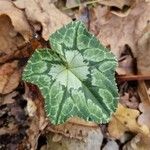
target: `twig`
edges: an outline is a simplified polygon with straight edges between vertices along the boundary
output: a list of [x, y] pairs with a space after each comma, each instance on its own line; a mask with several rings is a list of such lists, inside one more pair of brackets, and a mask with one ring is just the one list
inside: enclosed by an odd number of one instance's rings
[[118, 75], [117, 78], [118, 80], [123, 81], [133, 81], [138, 80], [136, 81], [145, 80], [150, 80], [150, 75]]

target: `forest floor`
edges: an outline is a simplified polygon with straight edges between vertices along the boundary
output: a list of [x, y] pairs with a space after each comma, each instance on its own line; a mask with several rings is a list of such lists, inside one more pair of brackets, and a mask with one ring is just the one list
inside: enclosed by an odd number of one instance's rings
[[[78, 0], [20, 0], [0, 0], [0, 150], [31, 150], [29, 149], [46, 150], [46, 138], [48, 122], [45, 115], [43, 104], [43, 99], [37, 87], [33, 85], [24, 83], [21, 78], [23, 69], [26, 64], [28, 59], [37, 48], [47, 47], [48, 43], [48, 37], [58, 29], [72, 20], [80, 20], [84, 22], [89, 31], [95, 35], [101, 42], [104, 45], [112, 51], [118, 60], [118, 66], [116, 70], [116, 80], [119, 90], [119, 102], [117, 110], [108, 124], [100, 125], [103, 134], [101, 138], [103, 142], [100, 148], [104, 150], [117, 150], [121, 149], [126, 150], [150, 150], [150, 78], [150, 0]], [[68, 133], [62, 133], [64, 136]]]

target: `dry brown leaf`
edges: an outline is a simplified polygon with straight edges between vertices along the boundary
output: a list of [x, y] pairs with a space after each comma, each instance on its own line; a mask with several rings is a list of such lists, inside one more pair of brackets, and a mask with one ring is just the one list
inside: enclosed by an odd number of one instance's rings
[[[0, 55], [1, 57], [9, 54], [12, 53], [13, 56], [14, 51], [18, 49], [18, 47], [19, 47], [25, 44], [25, 42], [22, 36], [17, 34], [17, 33], [13, 27], [11, 23], [11, 21], [9, 17], [5, 15], [0, 15]], [[1, 4], [1, 0], [0, 2]]]
[[[103, 139], [103, 135], [99, 127], [95, 128], [92, 128], [92, 129], [88, 127], [89, 128], [85, 128], [85, 126], [83, 129], [88, 131], [85, 131], [89, 133], [88, 134], [83, 140], [81, 140], [73, 138], [69, 138], [64, 136], [60, 136], [60, 135], [51, 133], [51, 132], [47, 134], [47, 149], [49, 150], [54, 149], [54, 150], [56, 149], [63, 150], [61, 149], [66, 150], [78, 150], [76, 149], [83, 150], [96, 150], [100, 149], [100, 148], [102, 144]], [[80, 130], [80, 134], [82, 134], [83, 130]], [[78, 126], [75, 127], [78, 128]]]
[[36, 25], [39, 23], [41, 23], [42, 27], [42, 37], [46, 40], [48, 40], [49, 36], [57, 30], [57, 29], [70, 22], [71, 20], [69, 17], [64, 14], [53, 5], [50, 0], [20, 0], [16, 0], [14, 3], [18, 8], [23, 9], [25, 10], [25, 14], [26, 14], [28, 20], [34, 25], [36, 31], [41, 29]]
[[102, 150], [119, 150], [119, 146], [118, 146], [117, 142], [116, 142], [112, 140], [113, 141], [108, 141], [104, 147], [103, 146]]
[[2, 105], [14, 103], [15, 101], [14, 97], [19, 93], [17, 91], [13, 91], [13, 92], [1, 97], [0, 98], [0, 104]]
[[94, 12], [92, 16], [91, 17], [90, 30], [95, 34], [99, 36], [97, 36], [104, 45], [110, 47], [110, 48], [115, 55], [116, 55], [118, 59], [123, 50], [124, 51], [126, 45], [128, 45], [131, 49], [134, 55], [135, 56], [136, 56], [137, 46], [136, 44], [143, 32], [143, 30], [147, 25], [148, 20], [150, 20], [150, 7], [149, 3], [143, 2], [141, 2], [134, 6], [127, 17], [122, 18], [115, 15], [110, 12], [107, 7], [103, 7], [99, 6], [95, 9], [93, 10]]
[[[147, 75], [148, 74], [150, 74], [150, 59], [149, 61], [150, 55], [150, 25], [149, 23], [143, 31], [143, 32], [142, 36], [139, 38], [138, 42], [137, 57], [137, 65], [139, 73]], [[150, 16], [149, 19], [150, 21]], [[150, 5], [149, 6], [150, 8]]]
[[7, 127], [1, 127], [0, 130], [0, 136], [6, 134], [13, 134], [17, 132], [18, 132], [18, 128], [16, 124], [12, 123], [9, 123]]
[[88, 131], [94, 129], [99, 128], [98, 124], [91, 122], [83, 121], [85, 120], [75, 117], [71, 118], [65, 123], [60, 125], [55, 126], [57, 125], [51, 125], [48, 127], [48, 131], [49, 130], [52, 132], [64, 135], [64, 136], [78, 139], [82, 139], [88, 135]]
[[132, 140], [131, 140], [126, 144], [123, 146], [123, 150], [149, 150], [150, 148], [150, 137], [144, 136], [141, 134], [136, 135]]
[[14, 61], [11, 63], [5, 63], [4, 65], [0, 66], [0, 92], [1, 94], [5, 94], [9, 93], [15, 89], [18, 85], [20, 80], [21, 73], [19, 69], [18, 68], [18, 61]]
[[139, 109], [142, 113], [138, 118], [138, 123], [141, 125], [145, 125], [149, 127], [150, 129], [150, 104], [145, 102], [146, 103], [142, 102], [144, 103], [140, 103], [139, 108]]
[[30, 126], [28, 130], [27, 129], [27, 133], [29, 136], [27, 140], [30, 144], [31, 145], [31, 149], [36, 149], [37, 147], [38, 142], [37, 142], [39, 137], [42, 130], [46, 127], [47, 123], [45, 119], [45, 113], [43, 107], [44, 109], [43, 103], [43, 99], [40, 93], [40, 92], [37, 87], [29, 84], [27, 85], [26, 83], [25, 88], [25, 92], [23, 96], [23, 98], [27, 100], [27, 104], [26, 111], [29, 116], [30, 120]]
[[144, 126], [140, 126], [137, 122], [136, 119], [139, 115], [139, 111], [137, 110], [132, 109], [128, 108], [125, 107], [120, 104], [119, 103], [118, 108], [109, 124], [108, 128], [109, 134], [113, 137], [118, 139], [127, 131], [129, 131], [137, 133], [142, 133], [146, 135], [149, 134], [149, 130], [147, 126], [143, 125]]
[[79, 5], [77, 4], [81, 4], [77, 2], [79, 1], [77, 0], [67, 0], [66, 3], [66, 7], [69, 8], [74, 7]]
[[146, 82], [144, 81], [139, 81], [138, 84], [138, 93], [142, 102], [150, 103], [150, 95], [148, 93], [148, 89], [146, 85]]
[[124, 5], [125, 7], [125, 5], [128, 6], [126, 5], [130, 6], [133, 2], [134, 4], [135, 0], [99, 0], [99, 3], [107, 6], [114, 6], [119, 8], [122, 9]]
[[129, 93], [127, 93], [125, 92], [123, 96], [120, 97], [120, 102], [123, 106], [133, 109], [137, 109], [139, 105], [139, 103], [135, 96], [130, 97]]
[[23, 11], [20, 10], [16, 8], [13, 4], [11, 0], [1, 0], [0, 3], [0, 16], [2, 15], [6, 15], [10, 17], [11, 19], [12, 24], [16, 32], [18, 32], [23, 36], [26, 41], [30, 41], [29, 40], [32, 34], [31, 28], [30, 27], [23, 12]]

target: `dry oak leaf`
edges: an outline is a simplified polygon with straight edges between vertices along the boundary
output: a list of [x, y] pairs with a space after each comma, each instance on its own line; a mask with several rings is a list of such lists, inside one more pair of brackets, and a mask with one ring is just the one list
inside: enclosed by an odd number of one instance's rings
[[116, 112], [113, 117], [108, 126], [108, 130], [110, 135], [111, 136], [118, 139], [127, 131], [129, 131], [137, 133], [141, 133], [146, 135], [149, 134], [149, 130], [147, 126], [143, 125], [141, 126], [137, 123], [136, 119], [139, 115], [139, 111], [138, 110], [130, 109], [125, 107], [120, 104], [119, 103], [118, 108]]
[[110, 47], [111, 51], [119, 58], [126, 45], [128, 45], [131, 49], [135, 57], [136, 57], [137, 43], [138, 39], [139, 39], [143, 32], [143, 30], [147, 25], [149, 19], [150, 21], [150, 4], [145, 2], [140, 2], [142, 3], [137, 3], [131, 10], [128, 16], [124, 17], [120, 17], [113, 14], [109, 11], [107, 7], [98, 6], [96, 9], [93, 9], [93, 16], [91, 16], [90, 29], [93, 33], [97, 35], [97, 36], [104, 45]]
[[69, 23], [70, 21], [71, 23], [71, 19], [56, 8], [51, 2], [51, 0], [20, 0], [16, 0], [14, 3], [18, 8], [23, 9], [25, 10], [25, 14], [26, 14], [28, 20], [32, 23], [35, 28], [35, 30], [40, 30], [40, 28], [36, 25], [39, 23], [41, 23], [42, 27], [42, 37], [46, 40], [48, 40], [49, 36], [53, 33], [58, 29], [64, 25]]
[[6, 15], [10, 17], [12, 24], [14, 27], [15, 31], [19, 32], [24, 38], [27, 41], [29, 41], [30, 37], [31, 37], [32, 33], [31, 29], [28, 23], [24, 14], [24, 12], [19, 9], [16, 8], [13, 4], [11, 0], [0, 0], [0, 15]]
[[150, 129], [150, 104], [145, 102], [142, 102], [141, 104], [140, 102], [139, 109], [142, 113], [138, 118], [138, 123], [141, 125], [147, 125]]
[[18, 68], [18, 61], [14, 61], [11, 63], [5, 63], [4, 65], [0, 66], [0, 94], [6, 94], [12, 92], [18, 85], [20, 80], [21, 72]]

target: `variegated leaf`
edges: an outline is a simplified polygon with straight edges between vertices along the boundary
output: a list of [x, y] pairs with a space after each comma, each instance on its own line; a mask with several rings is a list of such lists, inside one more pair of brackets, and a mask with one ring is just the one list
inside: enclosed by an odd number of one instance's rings
[[40, 49], [36, 50], [32, 56], [29, 60], [27, 65], [24, 70], [23, 76], [23, 80], [30, 82], [37, 85], [41, 91], [43, 96], [45, 99], [45, 109], [49, 118], [53, 124], [60, 124], [65, 122], [69, 118], [73, 116], [77, 116], [84, 119], [88, 121], [92, 121], [98, 123], [107, 123], [110, 118], [112, 113], [116, 110], [118, 99], [118, 92], [114, 76], [115, 68], [117, 63], [116, 62], [114, 55], [101, 45], [99, 41], [95, 37], [89, 33], [81, 21], [77, 21], [69, 24], [65, 26], [51, 35], [49, 40], [51, 48]]

